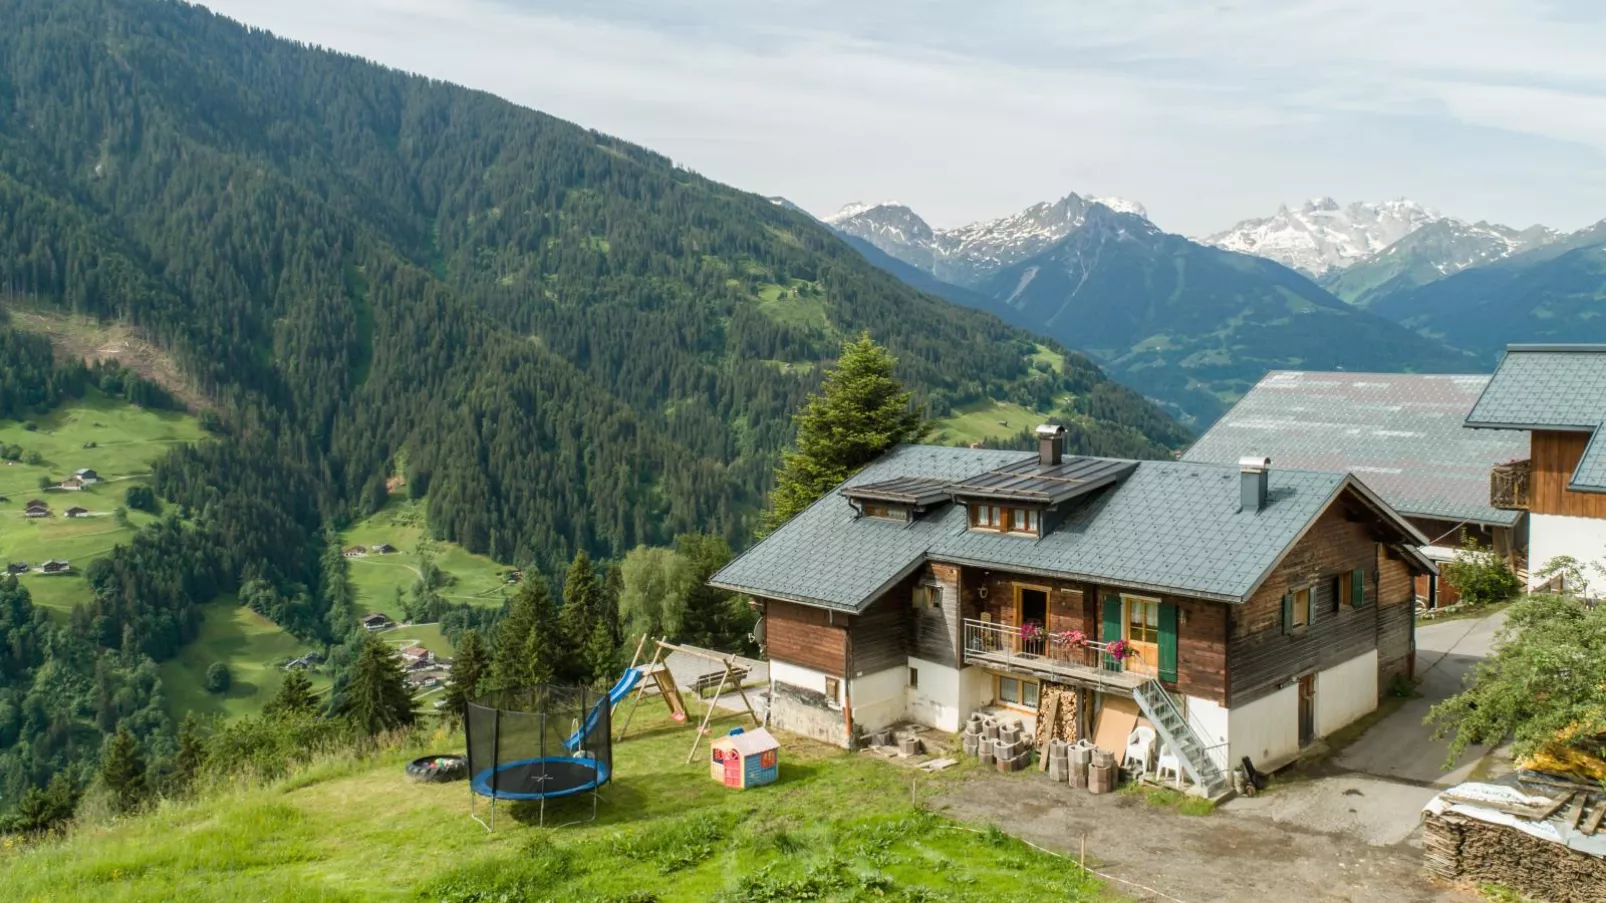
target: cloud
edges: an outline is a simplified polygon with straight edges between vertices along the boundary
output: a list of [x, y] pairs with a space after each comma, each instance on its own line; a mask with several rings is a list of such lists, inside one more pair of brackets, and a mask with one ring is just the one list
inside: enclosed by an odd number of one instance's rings
[[1493, 0], [1222, 0], [1183, 4], [1167, 0], [1105, 0], [980, 4], [956, 0], [825, 2], [622, 0], [601, 4], [505, 0], [212, 0], [214, 10], [281, 33], [482, 89], [654, 148], [701, 172], [750, 190], [785, 196], [820, 214], [854, 198], [900, 197], [940, 225], [996, 215], [1070, 191], [1131, 196], [1145, 203], [1161, 226], [1196, 235], [1314, 193], [1359, 199], [1409, 194], [1461, 216], [1576, 226], [1606, 216], [1605, 56], [1596, 52], [1606, 25], [1591, 6]]

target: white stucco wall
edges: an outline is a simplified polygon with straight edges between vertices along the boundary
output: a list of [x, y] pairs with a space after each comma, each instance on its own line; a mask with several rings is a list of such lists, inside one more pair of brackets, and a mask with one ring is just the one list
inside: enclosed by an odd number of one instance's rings
[[1602, 519], [1555, 515], [1533, 514], [1529, 517], [1529, 565], [1531, 585], [1537, 585], [1539, 572], [1546, 562], [1557, 556], [1571, 556], [1584, 565], [1585, 574], [1596, 584], [1593, 588], [1596, 592], [1602, 591], [1601, 580], [1593, 575], [1589, 565], [1594, 562], [1606, 563], [1606, 519]]
[[1247, 755], [1259, 770], [1271, 770], [1291, 761], [1298, 755], [1298, 688], [1296, 683], [1251, 703], [1228, 709], [1229, 762], [1237, 763]]
[[[777, 682], [823, 694], [826, 688], [825, 674], [790, 663], [772, 660], [769, 664], [771, 681]], [[841, 705], [840, 694], [833, 702]]]
[[1375, 649], [1316, 674], [1314, 707], [1315, 729], [1318, 736], [1326, 736], [1376, 709], [1378, 696], [1378, 657]]
[[908, 669], [903, 665], [874, 673], [852, 678], [849, 689], [855, 729], [864, 732], [875, 731], [906, 719]]
[[960, 671], [961, 709], [962, 717], [967, 719], [971, 712], [992, 704], [994, 688], [992, 674], [979, 667], [972, 666], [964, 668]]
[[1183, 706], [1186, 720], [1201, 744], [1206, 748], [1217, 767], [1225, 771], [1231, 769], [1230, 748], [1215, 748], [1228, 742], [1230, 730], [1230, 710], [1211, 700], [1197, 697], [1183, 696]]
[[961, 673], [958, 669], [911, 657], [908, 662], [909, 669], [918, 673], [919, 687], [907, 687], [907, 717], [913, 722], [947, 732], [958, 732], [969, 710], [964, 704]]

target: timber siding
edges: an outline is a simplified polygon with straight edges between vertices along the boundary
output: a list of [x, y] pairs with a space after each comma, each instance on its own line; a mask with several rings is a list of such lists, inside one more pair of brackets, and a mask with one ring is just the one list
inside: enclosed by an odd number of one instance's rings
[[1397, 557], [1391, 557], [1385, 549], [1378, 549], [1379, 594], [1377, 627], [1378, 683], [1379, 692], [1385, 692], [1396, 676], [1409, 676], [1413, 672], [1414, 642], [1415, 578], [1408, 564]]
[[[957, 657], [960, 641], [959, 627], [962, 621], [959, 584], [959, 567], [951, 565], [933, 564], [918, 573], [915, 583], [926, 583], [940, 588], [940, 606], [937, 610], [916, 609], [909, 623], [909, 641], [910, 655], [919, 659], [954, 668], [959, 666]], [[907, 592], [912, 592], [912, 583]]]
[[907, 639], [907, 621], [912, 617], [911, 596], [914, 580], [910, 579], [902, 582], [869, 606], [863, 613], [852, 617], [848, 629], [848, 643], [850, 676], [856, 677], [907, 665], [909, 646]]
[[1590, 438], [1590, 433], [1579, 432], [1535, 431], [1531, 434], [1530, 465], [1529, 510], [1535, 514], [1571, 516], [1593, 518], [1606, 518], [1606, 494], [1574, 492], [1566, 488]]
[[765, 646], [770, 659], [797, 665], [837, 677], [845, 676], [847, 622], [850, 616], [779, 600], [763, 600], [766, 623]]
[[[1248, 602], [1233, 609], [1227, 644], [1229, 706], [1240, 706], [1270, 694], [1303, 675], [1334, 666], [1377, 647], [1379, 638], [1378, 569], [1384, 555], [1366, 523], [1352, 522], [1345, 517], [1345, 504], [1334, 504], [1301, 539]], [[1291, 635], [1283, 633], [1283, 596], [1306, 585], [1314, 589], [1315, 615], [1312, 624]], [[1364, 570], [1365, 604], [1359, 609], [1334, 596], [1334, 578], [1353, 570]], [[1399, 582], [1405, 593], [1411, 593], [1409, 580]], [[1405, 604], [1404, 609], [1408, 617], [1412, 609]]]

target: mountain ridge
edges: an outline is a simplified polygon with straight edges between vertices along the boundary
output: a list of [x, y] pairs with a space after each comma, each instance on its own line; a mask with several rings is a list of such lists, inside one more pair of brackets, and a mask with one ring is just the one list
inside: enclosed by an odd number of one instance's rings
[[1444, 218], [1438, 211], [1404, 198], [1380, 202], [1355, 202], [1342, 206], [1330, 197], [1319, 197], [1291, 210], [1285, 203], [1271, 216], [1244, 220], [1223, 231], [1199, 239], [1200, 243], [1271, 259], [1316, 278], [1347, 267], [1388, 247], [1421, 227]]

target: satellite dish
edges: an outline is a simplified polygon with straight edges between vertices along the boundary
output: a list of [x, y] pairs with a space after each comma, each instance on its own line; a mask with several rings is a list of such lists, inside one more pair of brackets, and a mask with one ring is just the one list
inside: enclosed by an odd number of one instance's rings
[[765, 622], [762, 616], [755, 622], [750, 635], [751, 640], [757, 645], [761, 647], [765, 644]]

